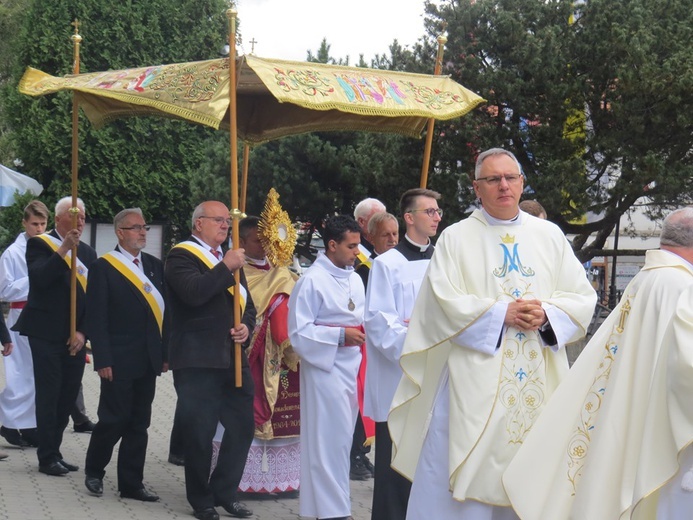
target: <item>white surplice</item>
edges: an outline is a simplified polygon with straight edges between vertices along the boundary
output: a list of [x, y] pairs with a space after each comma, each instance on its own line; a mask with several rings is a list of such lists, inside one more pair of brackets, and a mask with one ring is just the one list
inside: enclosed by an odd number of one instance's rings
[[[362, 281], [352, 268], [339, 269], [321, 252], [315, 262], [298, 281], [289, 298], [289, 338], [294, 349], [301, 359], [300, 383], [301, 431], [301, 469], [300, 516], [324, 518], [349, 516], [351, 511], [349, 474], [350, 464], [349, 454], [358, 410], [356, 379], [361, 359], [359, 346], [338, 347], [342, 327], [362, 326], [365, 300], [365, 293]], [[354, 303], [354, 310], [349, 310], [349, 301]]]
[[[0, 393], [0, 424], [11, 429], [27, 429], [36, 428], [35, 405], [35, 393], [33, 363], [28, 338], [10, 329], [10, 334], [13, 344], [13, 351], [10, 356], [4, 357], [6, 386]], [[26, 302], [29, 290], [29, 281], [25, 256], [27, 240], [25, 233], [20, 233], [14, 242], [5, 250], [0, 258], [0, 300], [7, 302]], [[8, 330], [15, 324], [22, 310], [21, 308], [10, 308], [6, 322]]]
[[[493, 507], [507, 508], [509, 501], [501, 483], [501, 475], [568, 368], [564, 345], [583, 336], [594, 309], [596, 295], [564, 235], [556, 225], [521, 212], [514, 221], [498, 221], [479, 209], [467, 219], [449, 227], [442, 233], [417, 299], [400, 361], [404, 374], [394, 398], [388, 421], [393, 438], [393, 468], [414, 481], [407, 518], [426, 518], [434, 511], [437, 519], [494, 518], [504, 516], [506, 511], [492, 512]], [[555, 335], [554, 344], [546, 344], [539, 334], [504, 326], [503, 321], [508, 303], [520, 298], [540, 300]], [[424, 442], [440, 457], [434, 467], [443, 468], [445, 479], [434, 482], [418, 477], [417, 466]], [[467, 501], [466, 508], [478, 506], [485, 510], [462, 516], [451, 506], [448, 517], [442, 510], [439, 491], [441, 487], [452, 505]], [[450, 407], [435, 406], [439, 392], [445, 392]]]
[[377, 422], [386, 422], [392, 400], [402, 375], [399, 363], [409, 322], [420, 286], [430, 261], [426, 259], [412, 261], [408, 259], [397, 249], [392, 249], [374, 259], [369, 277], [366, 301], [365, 322], [368, 364], [367, 368], [364, 401], [364, 414]]
[[[560, 386], [504, 475], [503, 482], [514, 507], [523, 520], [554, 518], [577, 520], [609, 519], [672, 520], [676, 515], [656, 516], [658, 490], [669, 481], [671, 491], [680, 490], [681, 476], [671, 479], [679, 470], [677, 458], [683, 449], [693, 441], [693, 362], [693, 296], [693, 266], [675, 254], [658, 250], [647, 252], [645, 265], [627, 287], [620, 302], [587, 345]], [[686, 314], [675, 327], [670, 323], [677, 310]], [[670, 511], [677, 504], [675, 499], [667, 504]], [[690, 520], [693, 509], [685, 509]], [[688, 492], [689, 505], [693, 496]]]

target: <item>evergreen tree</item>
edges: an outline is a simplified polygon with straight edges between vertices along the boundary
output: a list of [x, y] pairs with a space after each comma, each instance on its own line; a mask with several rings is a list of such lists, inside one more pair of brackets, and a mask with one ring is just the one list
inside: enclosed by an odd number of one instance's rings
[[[161, 0], [112, 2], [104, 0], [53, 0], [49, 2], [31, 1], [22, 15], [22, 21], [14, 45], [17, 54], [10, 80], [1, 93], [6, 124], [12, 128], [12, 150], [25, 164], [23, 171], [43, 183], [45, 190], [41, 197], [50, 207], [53, 200], [70, 193], [72, 96], [68, 92], [33, 99], [18, 93], [17, 84], [26, 67], [31, 66], [53, 75], [61, 76], [72, 72], [71, 24], [75, 18], [80, 20], [79, 32], [82, 38], [80, 73], [216, 58], [227, 34], [225, 10], [229, 5], [223, 0]], [[188, 123], [157, 118], [143, 118], [120, 120], [100, 130], [95, 130], [84, 116], [80, 114], [79, 149], [79, 192], [86, 204], [91, 218], [108, 220], [123, 207], [140, 206], [148, 219], [169, 221], [185, 233], [193, 205], [189, 197], [191, 180], [203, 161], [204, 144], [215, 131]]]
[[[456, 0], [428, 6], [430, 28], [446, 23], [449, 34], [445, 72], [489, 101], [487, 105], [456, 122], [439, 124], [437, 161], [438, 175], [460, 178], [460, 208], [465, 208], [475, 198], [465, 174], [471, 171], [475, 152], [495, 145], [512, 149], [522, 164], [532, 198], [538, 198], [554, 220], [567, 232], [579, 235], [574, 244], [584, 261], [597, 254], [618, 220], [637, 200], [649, 202], [652, 213], [690, 202], [693, 185], [693, 158], [690, 153], [693, 122], [693, 56], [689, 50], [693, 29], [693, 11], [688, 0], [591, 0], [579, 4], [570, 0]], [[598, 216], [589, 224], [580, 219], [588, 212]]]

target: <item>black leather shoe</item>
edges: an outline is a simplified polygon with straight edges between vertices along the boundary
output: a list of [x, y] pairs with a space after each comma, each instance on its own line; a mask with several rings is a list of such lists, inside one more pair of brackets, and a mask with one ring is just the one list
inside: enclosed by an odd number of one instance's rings
[[122, 498], [133, 499], [145, 502], [155, 502], [160, 500], [159, 496], [149, 492], [144, 488], [133, 491], [121, 491], [120, 496]]
[[38, 437], [36, 428], [32, 428], [28, 429], [19, 429], [22, 439], [31, 447], [38, 447]]
[[185, 459], [183, 456], [170, 453], [168, 458], [168, 462], [175, 465], [180, 466], [184, 466], [185, 464]]
[[80, 433], [90, 433], [94, 430], [95, 426], [95, 424], [89, 420], [85, 422], [80, 424], [75, 424], [73, 428], [75, 432]]
[[79, 467], [75, 465], [71, 464], [64, 460], [62, 458], [58, 463], [65, 467], [68, 471], [73, 472], [79, 471]]
[[372, 478], [371, 472], [367, 469], [363, 461], [360, 457], [356, 457], [351, 461], [350, 470], [350, 480], [357, 481], [364, 481]]
[[91, 492], [93, 495], [100, 496], [103, 494], [103, 483], [102, 479], [95, 477], [85, 476], [85, 485], [89, 492]]
[[0, 426], [0, 435], [2, 435], [9, 444], [20, 447], [25, 447], [30, 446], [28, 442], [22, 438], [19, 430], [6, 428], [5, 426]]
[[238, 518], [250, 518], [253, 514], [252, 510], [248, 509], [243, 503], [236, 501], [231, 503], [222, 503], [216, 504], [225, 510], [232, 516]]
[[39, 465], [39, 472], [52, 476], [61, 476], [66, 474], [70, 471], [61, 464], [56, 461], [46, 465]]
[[204, 508], [206, 509], [194, 510], [193, 515], [196, 518], [200, 520], [219, 520], [219, 515], [214, 508]]

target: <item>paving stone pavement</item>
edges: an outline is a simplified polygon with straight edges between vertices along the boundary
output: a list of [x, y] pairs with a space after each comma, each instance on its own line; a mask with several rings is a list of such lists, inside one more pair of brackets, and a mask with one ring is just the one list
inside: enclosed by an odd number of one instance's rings
[[[158, 379], [151, 424], [144, 482], [146, 487], [162, 499], [156, 503], [146, 503], [120, 498], [117, 492], [116, 473], [117, 447], [104, 479], [104, 493], [102, 497], [92, 497], [84, 487], [84, 461], [90, 435], [74, 432], [71, 422], [65, 432], [62, 449], [65, 460], [80, 466], [80, 471], [60, 477], [52, 477], [39, 473], [34, 448], [19, 448], [9, 445], [0, 436], [0, 449], [10, 455], [7, 459], [0, 461], [0, 519], [15, 520], [82, 520], [101, 519], [110, 520], [131, 519], [135, 520], [192, 519], [192, 510], [185, 497], [183, 468], [167, 463], [168, 445], [176, 398], [171, 376], [169, 372]], [[248, 498], [244, 496], [243, 501], [254, 513], [254, 520], [299, 520], [299, 498], [278, 498], [272, 495], [261, 498]], [[373, 479], [363, 482], [351, 482], [352, 514], [355, 520], [370, 520]], [[95, 422], [99, 391], [99, 377], [88, 364], [83, 379], [85, 400], [88, 413]], [[5, 387], [4, 364], [0, 362], [0, 389]], [[231, 518], [219, 507], [220, 518]]]

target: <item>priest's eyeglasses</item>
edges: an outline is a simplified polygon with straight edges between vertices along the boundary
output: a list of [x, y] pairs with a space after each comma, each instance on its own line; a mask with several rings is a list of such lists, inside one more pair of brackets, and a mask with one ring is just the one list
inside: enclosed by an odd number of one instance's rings
[[504, 174], [506, 175], [492, 176], [482, 177], [475, 179], [478, 181], [485, 181], [488, 185], [493, 186], [498, 186], [504, 178], [508, 184], [515, 184], [520, 180], [521, 176], [520, 174]]
[[145, 231], [149, 231], [151, 227], [150, 225], [132, 225], [134, 226], [126, 227], [121, 227], [118, 229], [125, 230], [132, 230], [138, 232]]
[[443, 209], [437, 208], [427, 208], [425, 209], [420, 209], [410, 210], [409, 213], [424, 212], [428, 216], [432, 218], [437, 214], [441, 219], [443, 216]]
[[205, 216], [201, 216], [198, 218], [204, 218], [213, 220], [216, 224], [220, 225], [224, 223], [225, 223], [230, 226], [232, 225], [232, 220], [233, 219], [216, 216], [218, 217]]

